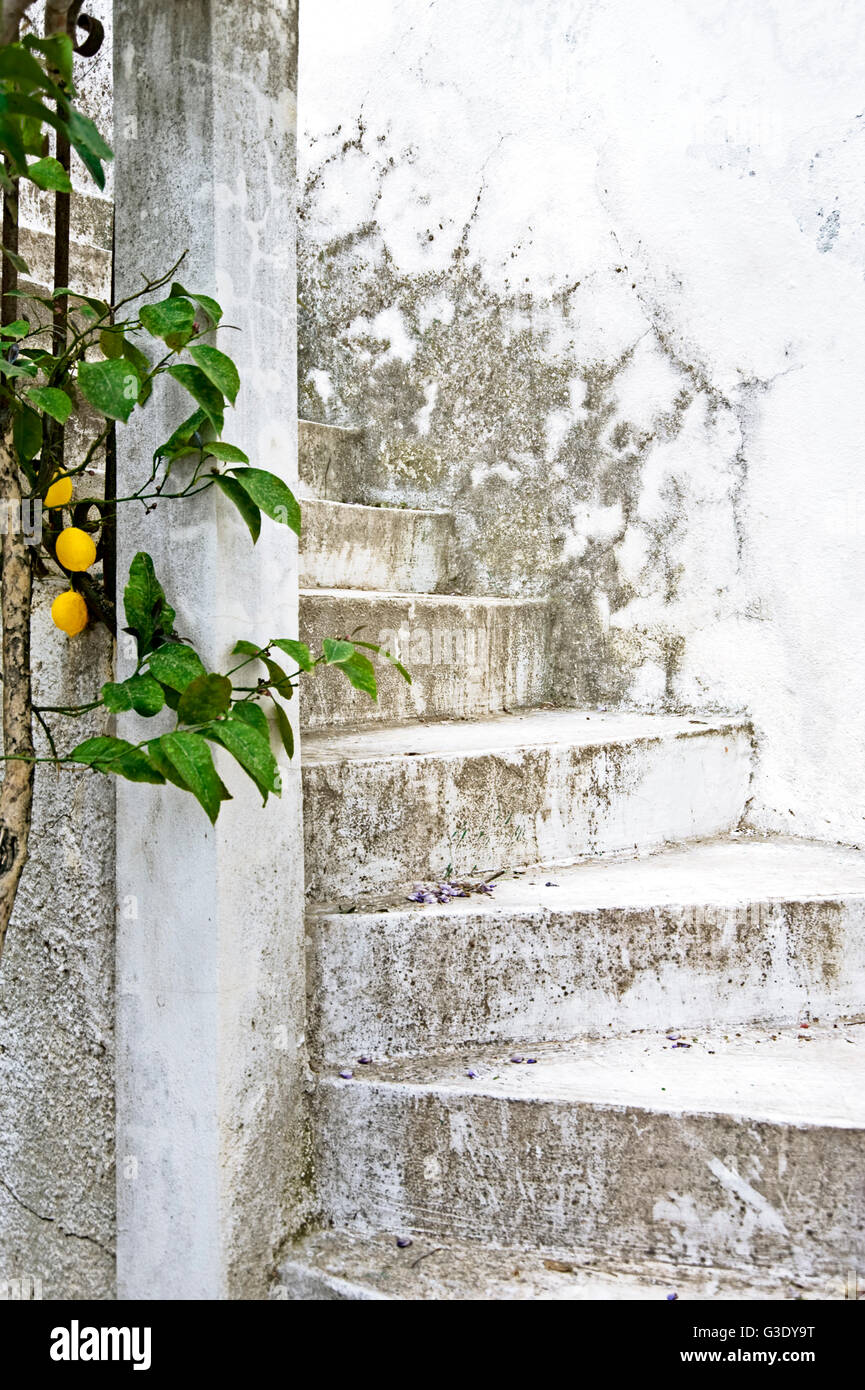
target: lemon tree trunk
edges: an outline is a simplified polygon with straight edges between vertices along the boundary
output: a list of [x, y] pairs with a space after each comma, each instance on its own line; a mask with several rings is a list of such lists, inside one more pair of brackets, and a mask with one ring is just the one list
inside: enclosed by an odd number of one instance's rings
[[27, 859], [28, 838], [31, 825], [34, 781], [30, 655], [30, 633], [32, 578], [30, 555], [20, 523], [21, 494], [16, 459], [7, 436], [0, 443], [0, 495], [4, 504], [2, 548], [2, 701], [4, 777], [0, 794], [0, 958], [21, 875]]

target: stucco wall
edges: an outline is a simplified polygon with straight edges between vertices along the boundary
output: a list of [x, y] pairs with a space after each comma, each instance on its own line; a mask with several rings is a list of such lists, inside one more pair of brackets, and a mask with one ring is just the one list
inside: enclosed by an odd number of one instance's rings
[[[29, 862], [24, 874], [0, 970], [0, 1298], [22, 1296], [41, 1294], [46, 1298], [114, 1296], [114, 787], [108, 779], [42, 768], [38, 769]], [[112, 675], [112, 643], [104, 628], [94, 629], [68, 640], [50, 623], [50, 603], [65, 583], [54, 579], [38, 584], [33, 627], [34, 698], [42, 704], [87, 702]], [[111, 208], [110, 187], [99, 197], [78, 166], [72, 176], [82, 195], [73, 200], [71, 274], [73, 287], [110, 295]], [[35, 194], [22, 200], [21, 250], [41, 284], [51, 283], [51, 198]], [[97, 57], [75, 61], [83, 102], [110, 141], [111, 34]], [[48, 716], [60, 748], [103, 729], [91, 718], [78, 722]], [[90, 0], [86, 9], [109, 24], [111, 0]], [[69, 456], [81, 458], [74, 436]], [[38, 751], [49, 752], [43, 738]]]
[[865, 838], [861, 801], [865, 732], [857, 712], [863, 690], [863, 521], [865, 192], [861, 185], [864, 35], [856, 5], [812, 0], [660, 0], [648, 7], [631, 0], [379, 0], [320, 0], [302, 12], [300, 74], [302, 212], [300, 250], [301, 415], [368, 428], [369, 499], [449, 502], [460, 511], [463, 589], [550, 594], [558, 611], [559, 646], [551, 691], [561, 700], [655, 708], [748, 708], [755, 717], [760, 753], [750, 812], [755, 825], [859, 843]]

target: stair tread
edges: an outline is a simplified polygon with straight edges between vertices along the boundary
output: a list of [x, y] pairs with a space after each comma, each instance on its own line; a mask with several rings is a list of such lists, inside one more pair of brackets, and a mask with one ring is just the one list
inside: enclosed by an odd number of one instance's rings
[[345, 502], [323, 498], [307, 498], [304, 503], [304, 507], [318, 507], [335, 510], [336, 515], [341, 510], [347, 512], [366, 512], [388, 516], [403, 516], [411, 518], [421, 517], [426, 518], [451, 517], [453, 513], [449, 508], [393, 507], [356, 502]]
[[[336, 1068], [320, 1075], [319, 1085], [337, 1088], [364, 1086], [394, 1088], [417, 1095], [482, 1095], [512, 1102], [570, 1104], [595, 1108], [634, 1109], [666, 1114], [710, 1114], [810, 1127], [865, 1129], [865, 1090], [861, 1083], [865, 1058], [865, 1018], [831, 1024], [813, 1021], [806, 1027], [758, 1027], [688, 1030], [688, 1047], [677, 1046], [661, 1031], [528, 1047], [479, 1046], [461, 1055], [353, 1065], [353, 1079], [340, 1079]], [[536, 1057], [536, 1064], [511, 1063], [511, 1056]]]
[[[443, 904], [407, 901], [408, 883], [395, 893], [352, 900], [352, 922], [386, 909], [392, 921], [396, 913], [429, 919], [445, 916], [492, 918], [507, 914], [525, 916], [692, 905], [730, 907], [758, 903], [849, 899], [865, 895], [865, 851], [787, 837], [765, 837], [735, 834], [673, 847], [644, 855], [585, 861], [566, 865], [540, 865], [496, 879], [492, 896], [473, 895]], [[309, 905], [308, 915], [328, 915], [335, 904], [321, 903]]]
[[394, 1233], [367, 1235], [329, 1229], [308, 1235], [296, 1244], [280, 1270], [281, 1281], [273, 1296], [305, 1299], [420, 1300], [668, 1301], [673, 1294], [680, 1300], [727, 1300], [844, 1299], [844, 1280], [801, 1281], [787, 1272], [723, 1270], [684, 1264], [675, 1266], [659, 1261], [620, 1263], [606, 1268], [583, 1263], [566, 1248], [557, 1260], [549, 1251], [489, 1247], [417, 1236], [407, 1248], [397, 1247]]
[[546, 607], [546, 600], [537, 598], [520, 598], [478, 595], [428, 593], [421, 591], [369, 589], [348, 587], [336, 588], [313, 586], [299, 589], [300, 598], [342, 598], [355, 603], [374, 603], [384, 601], [400, 601], [445, 607], [465, 607], [469, 605], [480, 605], [492, 608]]
[[469, 720], [445, 720], [339, 730], [318, 730], [303, 736], [302, 762], [309, 766], [341, 761], [391, 759], [407, 756], [467, 755], [561, 745], [595, 746], [738, 731], [749, 726], [749, 719], [741, 714], [694, 716], [592, 711], [569, 708], [533, 709]]

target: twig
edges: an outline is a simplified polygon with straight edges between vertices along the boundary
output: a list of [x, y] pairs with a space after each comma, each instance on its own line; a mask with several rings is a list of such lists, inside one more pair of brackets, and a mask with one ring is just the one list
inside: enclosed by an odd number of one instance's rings
[[423, 1260], [434, 1254], [446, 1249], [446, 1247], [436, 1247], [418, 1256], [414, 1261], [411, 1262], [410, 1267], [414, 1268]]

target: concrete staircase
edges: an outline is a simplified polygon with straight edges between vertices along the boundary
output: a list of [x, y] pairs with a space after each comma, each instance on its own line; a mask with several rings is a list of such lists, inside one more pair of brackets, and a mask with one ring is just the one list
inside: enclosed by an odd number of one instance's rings
[[[396, 647], [415, 678], [410, 689], [386, 669], [378, 707], [351, 690], [336, 671], [310, 681], [303, 696], [310, 1051], [316, 1073], [313, 1107], [316, 1193], [322, 1222], [287, 1251], [273, 1296], [296, 1299], [438, 1299], [843, 1298], [865, 1274], [865, 854], [837, 847], [753, 837], [738, 831], [748, 795], [752, 750], [748, 720], [738, 715], [663, 716], [553, 708], [545, 704], [547, 619], [543, 603], [453, 595], [452, 518], [445, 512], [365, 506], [358, 433], [308, 424], [301, 426], [303, 631], [318, 636], [352, 633]], [[441, 902], [409, 901], [412, 885], [488, 881], [494, 888]]]

